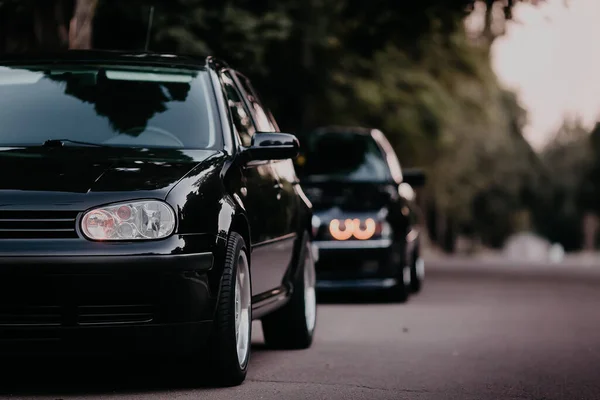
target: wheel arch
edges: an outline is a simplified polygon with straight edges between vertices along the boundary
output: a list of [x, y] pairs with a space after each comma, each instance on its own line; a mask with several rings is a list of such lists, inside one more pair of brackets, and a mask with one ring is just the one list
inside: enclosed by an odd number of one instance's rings
[[244, 213], [240, 212], [236, 212], [233, 216], [229, 231], [228, 236], [233, 232], [235, 232], [242, 236], [246, 245], [248, 252], [248, 256], [250, 256], [251, 242], [250, 229], [250, 225], [247, 217]]
[[212, 291], [216, 293], [219, 288], [223, 266], [225, 261], [227, 245], [231, 236], [232, 232], [238, 233], [244, 240], [247, 250], [249, 262], [251, 263], [251, 243], [250, 228], [248, 220], [242, 207], [237, 204], [234, 199], [228, 196], [224, 196], [220, 202], [220, 208], [218, 216], [216, 243], [214, 250], [215, 261], [213, 267], [209, 273], [210, 277], [210, 287]]

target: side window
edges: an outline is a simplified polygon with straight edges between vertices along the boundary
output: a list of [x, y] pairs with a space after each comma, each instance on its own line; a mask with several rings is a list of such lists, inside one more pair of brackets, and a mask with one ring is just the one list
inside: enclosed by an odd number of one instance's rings
[[385, 136], [381, 131], [377, 130], [373, 130], [372, 134], [374, 138], [382, 149], [389, 168], [390, 169], [390, 173], [393, 179], [398, 182], [402, 182], [402, 176], [401, 167], [399, 161], [395, 152], [393, 148]]
[[238, 73], [237, 76], [244, 92], [246, 99], [250, 105], [252, 114], [259, 131], [264, 132], [278, 132], [277, 126], [272, 122], [272, 117], [262, 104], [257, 93], [247, 78]]
[[256, 130], [253, 123], [249, 112], [243, 101], [242, 96], [238, 90], [231, 76], [228, 72], [221, 73], [221, 78], [227, 99], [228, 107], [234, 123], [234, 128], [240, 139], [243, 146], [250, 146], [252, 138]]

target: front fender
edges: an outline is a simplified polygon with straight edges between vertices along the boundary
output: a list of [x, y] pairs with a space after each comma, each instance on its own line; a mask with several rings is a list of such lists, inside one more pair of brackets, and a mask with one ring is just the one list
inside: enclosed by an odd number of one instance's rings
[[298, 213], [299, 231], [306, 230], [309, 236], [310, 240], [314, 240], [314, 234], [312, 226], [312, 218], [314, 214], [312, 204], [304, 192], [301, 185], [298, 183], [293, 186], [295, 186], [295, 190], [300, 200], [299, 202]]
[[224, 186], [221, 174], [226, 160], [224, 157], [214, 157], [201, 164], [182, 179], [167, 195], [166, 200], [176, 212], [178, 223], [176, 234], [181, 236], [201, 234], [206, 234], [213, 238], [214, 242], [211, 248], [214, 258], [213, 268], [207, 273], [211, 296], [217, 295], [225, 259], [227, 239], [234, 223], [234, 217], [238, 209], [231, 197], [227, 192]]

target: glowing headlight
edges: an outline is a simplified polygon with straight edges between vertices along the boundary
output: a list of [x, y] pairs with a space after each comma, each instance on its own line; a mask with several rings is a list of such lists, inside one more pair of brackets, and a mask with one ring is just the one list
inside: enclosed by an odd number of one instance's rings
[[175, 230], [175, 215], [170, 206], [160, 201], [149, 200], [121, 203], [102, 207], [89, 211], [83, 216], [81, 224], [82, 231], [86, 237], [92, 240], [106, 241], [119, 240], [138, 240], [159, 239], [167, 237]]
[[353, 234], [354, 230], [354, 221], [351, 219], [347, 219], [343, 221], [335, 219], [330, 222], [330, 233], [334, 239], [339, 240], [347, 240], [351, 238]]
[[359, 240], [367, 240], [372, 238], [377, 233], [381, 234], [382, 228], [382, 222], [376, 222], [373, 218], [368, 218], [362, 222], [360, 219], [349, 219], [343, 220], [333, 219], [330, 223], [330, 233], [333, 238], [337, 240], [348, 240], [353, 236]]
[[356, 239], [363, 240], [367, 240], [371, 238], [375, 233], [377, 227], [376, 222], [371, 218], [369, 218], [364, 221], [364, 230], [360, 220], [356, 219], [354, 221], [354, 230], [353, 234]]

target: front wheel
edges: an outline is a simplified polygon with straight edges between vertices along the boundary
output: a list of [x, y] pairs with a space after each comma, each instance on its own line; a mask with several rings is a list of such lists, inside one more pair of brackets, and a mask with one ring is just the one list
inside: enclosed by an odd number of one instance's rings
[[394, 285], [384, 290], [384, 296], [387, 301], [401, 303], [408, 301], [410, 294], [410, 266], [408, 265], [406, 260], [404, 243], [399, 240], [394, 242], [388, 262], [390, 266], [390, 272], [396, 281]]
[[238, 234], [234, 232], [229, 237], [225, 262], [218, 299], [217, 309], [213, 333], [209, 345], [209, 367], [212, 377], [217, 384], [224, 386], [233, 386], [241, 384], [245, 379], [249, 362], [250, 354], [252, 319], [251, 310], [251, 285], [248, 252], [243, 238]]
[[401, 270], [395, 286], [389, 289], [388, 293], [388, 297], [390, 301], [394, 302], [403, 303], [408, 301], [410, 294], [410, 266], [403, 266]]
[[266, 344], [270, 347], [280, 349], [304, 349], [310, 347], [312, 343], [316, 325], [317, 309], [315, 285], [316, 281], [315, 263], [312, 254], [311, 243], [307, 234], [305, 233], [298, 260], [298, 266], [293, 283], [293, 294], [288, 303], [282, 308], [262, 319], [262, 325]]
[[414, 253], [412, 258], [411, 273], [411, 290], [414, 294], [420, 292], [423, 286], [425, 274], [425, 269], [424, 260], [420, 256], [418, 249], [416, 249]]

